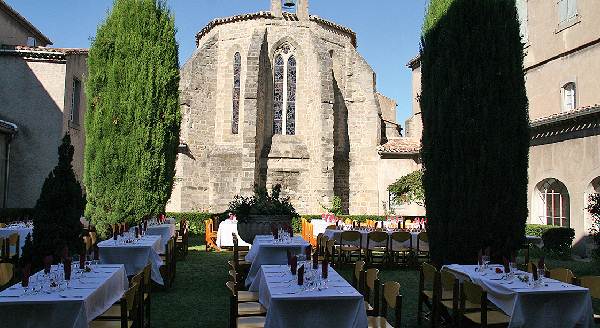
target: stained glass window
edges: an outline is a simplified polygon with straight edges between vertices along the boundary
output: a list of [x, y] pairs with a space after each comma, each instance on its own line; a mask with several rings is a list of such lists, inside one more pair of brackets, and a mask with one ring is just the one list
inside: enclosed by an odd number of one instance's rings
[[284, 89], [284, 63], [282, 55], [277, 55], [275, 60], [274, 73], [274, 88], [273, 111], [273, 134], [282, 134], [283, 107]]
[[239, 108], [240, 102], [241, 72], [241, 56], [239, 52], [236, 52], [234, 56], [233, 75], [233, 93], [232, 97], [233, 101], [232, 110], [232, 124], [231, 128], [232, 130], [232, 134], [238, 134], [239, 126]]
[[296, 61], [293, 55], [288, 59], [287, 72], [287, 97], [286, 120], [286, 134], [291, 135], [295, 135], [295, 109], [296, 87]]
[[280, 47], [276, 53], [274, 67], [274, 82], [273, 105], [273, 134], [279, 134], [294, 135], [296, 130], [295, 119], [296, 87], [297, 89], [297, 73], [296, 60], [293, 54], [295, 50], [287, 43]]

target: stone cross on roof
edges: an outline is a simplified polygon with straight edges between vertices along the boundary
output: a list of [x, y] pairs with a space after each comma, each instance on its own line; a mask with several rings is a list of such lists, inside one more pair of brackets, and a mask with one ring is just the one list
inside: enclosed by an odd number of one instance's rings
[[[309, 20], [308, 4], [309, 0], [296, 0], [296, 14], [299, 20]], [[282, 0], [271, 0], [271, 10], [272, 14], [276, 17], [283, 17]]]

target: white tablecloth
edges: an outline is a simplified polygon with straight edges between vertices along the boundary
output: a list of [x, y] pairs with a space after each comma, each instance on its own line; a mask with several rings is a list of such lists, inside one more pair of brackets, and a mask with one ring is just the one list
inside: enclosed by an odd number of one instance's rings
[[[19, 283], [6, 290], [0, 292], [0, 326], [4, 328], [20, 328], [24, 327], [31, 328], [63, 328], [67, 327], [78, 328], [87, 328], [89, 323], [95, 318], [103, 313], [121, 298], [128, 286], [127, 277], [123, 265], [98, 265], [93, 267], [94, 272], [84, 273], [82, 277], [78, 279], [73, 270], [71, 286], [68, 290], [49, 294], [43, 293], [35, 295], [28, 295], [22, 296], [23, 290]], [[29, 279], [32, 287], [42, 272], [39, 272]], [[53, 266], [52, 270], [57, 271], [59, 266]]]
[[315, 237], [319, 235], [317, 234], [324, 233], [327, 227], [331, 225], [335, 225], [335, 223], [327, 222], [326, 220], [320, 219], [314, 219], [309, 222], [313, 225], [313, 233]]
[[161, 236], [155, 235], [146, 235], [137, 242], [128, 244], [120, 243], [116, 243], [111, 239], [98, 243], [100, 259], [100, 262], [104, 264], [124, 264], [127, 275], [134, 275], [143, 271], [144, 267], [150, 262], [152, 266], [152, 280], [159, 284], [163, 285], [164, 283], [161, 275], [159, 269], [163, 262], [159, 255], [161, 240]]
[[[335, 239], [336, 244], [340, 242], [341, 234], [344, 230], [339, 230], [327, 229], [324, 234], [326, 236], [330, 239]], [[410, 232], [411, 236], [412, 244], [412, 248], [415, 249], [417, 248], [417, 243], [419, 232]], [[367, 236], [369, 231], [360, 230], [362, 237], [362, 248], [366, 249], [367, 245]], [[401, 244], [395, 241], [392, 242], [395, 248], [400, 246], [405, 247], [411, 246], [411, 242], [407, 240], [407, 241]], [[419, 245], [420, 250], [424, 251], [428, 251], [428, 243], [421, 241]], [[378, 243], [371, 241], [368, 246], [385, 246], [385, 242]], [[391, 237], [392, 232], [387, 232]], [[350, 242], [349, 244], [359, 244]]]
[[[544, 278], [544, 285], [539, 287], [533, 287], [515, 277], [512, 281], [501, 280], [502, 274], [497, 274], [491, 269], [486, 270], [483, 274], [475, 270], [477, 265], [450, 265], [445, 267], [456, 274], [458, 279], [468, 278], [473, 282], [483, 287], [488, 294], [488, 299], [512, 318], [509, 327], [545, 328], [554, 327], [558, 328], [565, 327], [594, 327], [592, 303], [588, 289], [572, 285], [562, 283], [556, 280]], [[517, 272], [524, 275], [529, 273]]]
[[255, 238], [251, 248], [245, 258], [247, 261], [252, 263], [248, 274], [245, 283], [247, 287], [251, 285], [255, 278], [259, 270], [262, 265], [287, 265], [287, 252], [288, 248], [293, 254], [299, 254], [310, 245], [306, 241], [299, 236], [294, 236], [290, 243], [275, 243], [273, 236], [267, 235], [258, 235]]
[[[0, 228], [0, 238], [6, 238], [11, 235], [15, 233], [19, 233], [19, 241], [21, 249], [21, 251], [25, 243], [27, 235], [30, 234], [33, 236], [33, 228], [31, 227], [26, 227], [16, 226], [14, 227], [10, 227]], [[11, 248], [11, 252], [14, 252], [14, 249]]]
[[[333, 269], [329, 268], [327, 289], [310, 291], [301, 291], [301, 287], [297, 285], [297, 276], [292, 276], [287, 265], [263, 265], [257, 278], [249, 289], [259, 292], [259, 301], [267, 310], [265, 328], [276, 327], [296, 328], [328, 327], [361, 328], [367, 327], [367, 319], [363, 296], [359, 293]], [[316, 271], [320, 274], [321, 268]]]
[[[167, 224], [152, 225], [147, 227], [146, 235], [156, 235], [161, 236], [161, 240], [159, 248], [159, 254], [165, 254], [165, 246], [169, 239], [175, 235], [176, 228], [175, 224], [165, 223]], [[135, 231], [135, 227], [130, 229], [131, 233]]]
[[234, 233], [238, 236], [238, 240], [239, 246], [251, 246], [240, 238], [237, 229], [237, 221], [229, 220], [225, 220], [220, 222], [218, 227], [216, 243], [219, 248], [226, 247], [234, 247], [232, 233]]

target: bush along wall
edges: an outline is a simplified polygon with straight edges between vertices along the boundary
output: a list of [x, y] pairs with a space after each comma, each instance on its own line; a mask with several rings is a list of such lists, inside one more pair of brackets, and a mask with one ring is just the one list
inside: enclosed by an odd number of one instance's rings
[[544, 244], [543, 248], [546, 253], [552, 257], [568, 259], [571, 255], [571, 248], [575, 235], [574, 229], [570, 228], [562, 227], [553, 227], [547, 230], [543, 233], [542, 237]]

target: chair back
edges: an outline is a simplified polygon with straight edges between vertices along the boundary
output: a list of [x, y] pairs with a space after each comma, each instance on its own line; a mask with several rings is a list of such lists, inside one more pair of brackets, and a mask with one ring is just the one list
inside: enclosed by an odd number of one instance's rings
[[461, 287], [462, 294], [461, 299], [469, 302], [476, 305], [481, 305], [484, 293], [482, 287], [467, 280], [462, 283], [462, 289]]
[[397, 298], [400, 294], [400, 284], [397, 282], [393, 281], [389, 281], [384, 284], [383, 289], [383, 298], [388, 307], [394, 308], [397, 306], [396, 302]]
[[575, 277], [571, 270], [566, 268], [555, 268], [550, 270], [550, 277], [551, 279], [555, 279], [565, 283], [572, 284], [573, 282], [573, 278]]
[[0, 263], [0, 287], [1, 287], [11, 282], [14, 274], [14, 265], [11, 263]]
[[97, 232], [93, 231], [91, 231], [90, 230], [89, 235], [91, 239], [92, 245], [96, 245], [97, 243]]
[[380, 231], [371, 231], [373, 232], [369, 232], [367, 235], [368, 240], [372, 241], [379, 242], [387, 241], [389, 236], [386, 232]]
[[326, 227], [326, 230], [336, 230], [337, 228], [337, 226], [335, 225], [330, 225]]
[[440, 273], [441, 286], [443, 290], [448, 291], [453, 291], [454, 289], [455, 283], [458, 281], [454, 275], [450, 272], [446, 270], [441, 270]]
[[591, 297], [596, 299], [600, 299], [600, 276], [585, 276], [580, 278], [580, 284], [581, 286], [589, 289]]
[[433, 284], [435, 282], [436, 276], [438, 272], [436, 268], [430, 264], [428, 263], [423, 263], [422, 265], [422, 269], [424, 280], [427, 283]]
[[371, 268], [366, 271], [366, 278], [365, 285], [370, 289], [368, 290], [373, 290], [375, 287], [375, 282], [378, 278], [379, 270], [375, 268]]
[[144, 267], [143, 274], [143, 280], [144, 292], [149, 294], [151, 290], [151, 280], [152, 268], [150, 263]]
[[362, 237], [361, 233], [357, 231], [343, 231], [340, 236], [340, 244], [345, 244], [343, 243], [347, 241], [347, 242], [360, 241]]
[[124, 294], [122, 299], [125, 303], [127, 311], [132, 315], [139, 315], [137, 309], [139, 305], [139, 295], [140, 281], [136, 281], [135, 284], [133, 278], [129, 288]]
[[356, 286], [358, 287], [360, 280], [361, 276], [361, 272], [363, 271], [365, 266], [365, 262], [361, 260], [355, 262], [353, 279], [352, 279]]
[[404, 243], [409, 240], [410, 246], [409, 248], [413, 249], [412, 248], [412, 237], [410, 233], [405, 231], [397, 231], [392, 233], [390, 237], [392, 242], [394, 241], [398, 243]]

